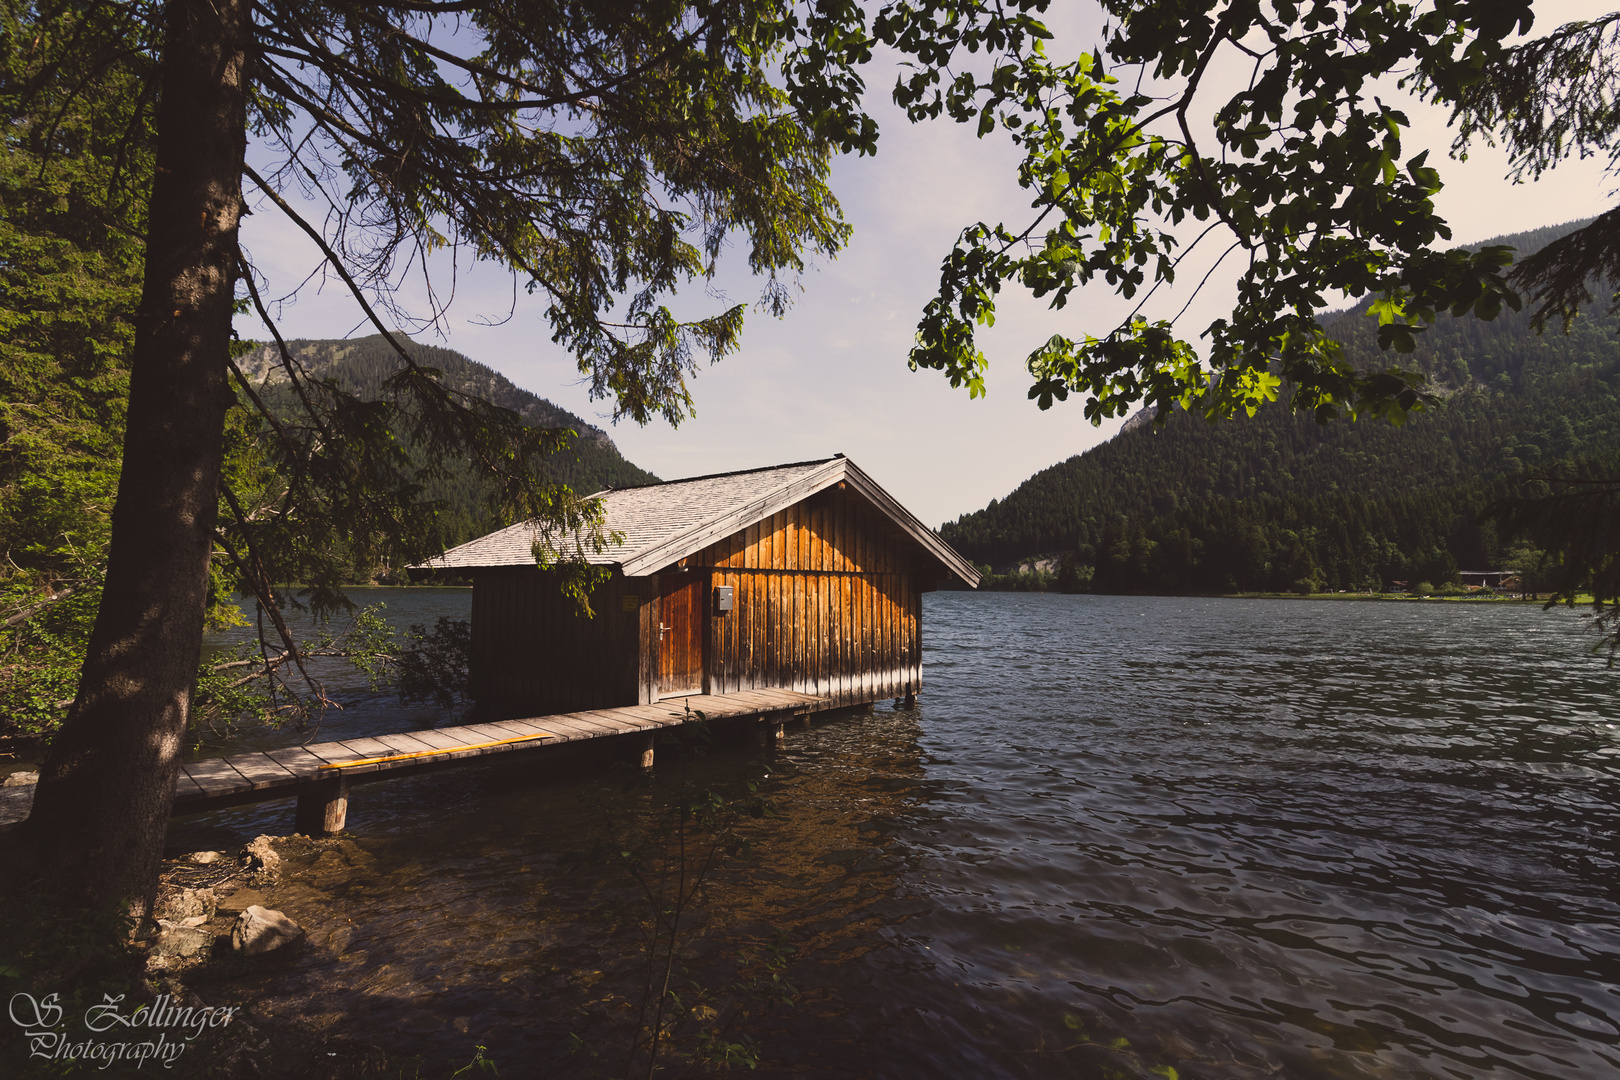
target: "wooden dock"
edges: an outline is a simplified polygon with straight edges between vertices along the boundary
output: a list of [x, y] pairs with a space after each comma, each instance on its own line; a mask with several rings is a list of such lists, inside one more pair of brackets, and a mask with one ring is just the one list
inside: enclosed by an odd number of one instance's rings
[[694, 695], [664, 699], [657, 703], [347, 739], [184, 763], [178, 780], [172, 814], [181, 815], [281, 798], [298, 797], [297, 830], [311, 835], [341, 831], [345, 826], [350, 785], [379, 781], [498, 754], [533, 754], [558, 745], [603, 738], [638, 740], [642, 767], [653, 765], [653, 739], [658, 731], [683, 725], [701, 715], [709, 721], [758, 721], [778, 739], [786, 720], [834, 706], [828, 698], [785, 690], [767, 689], [717, 695]]

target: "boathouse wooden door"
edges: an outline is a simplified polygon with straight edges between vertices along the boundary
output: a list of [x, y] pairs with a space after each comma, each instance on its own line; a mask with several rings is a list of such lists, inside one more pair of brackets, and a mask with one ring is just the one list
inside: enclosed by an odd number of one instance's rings
[[703, 655], [704, 575], [690, 572], [670, 572], [659, 575], [659, 695], [666, 696], [703, 693]]

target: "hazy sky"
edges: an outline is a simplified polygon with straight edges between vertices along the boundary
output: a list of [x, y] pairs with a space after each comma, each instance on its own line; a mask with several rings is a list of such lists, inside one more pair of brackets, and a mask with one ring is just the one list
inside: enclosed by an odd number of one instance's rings
[[[520, 293], [517, 312], [499, 326], [484, 325], [511, 308], [512, 279], [492, 269], [460, 268], [455, 301], [437, 337], [418, 333], [418, 339], [456, 349], [609, 431], [627, 458], [666, 479], [846, 454], [926, 522], [934, 526], [1004, 496], [1029, 475], [1109, 438], [1119, 421], [1092, 428], [1076, 399], [1043, 412], [1026, 398], [1025, 354], [1055, 332], [1074, 337], [1111, 328], [1122, 309], [1104, 284], [1094, 285], [1058, 314], [1009, 288], [999, 297], [997, 326], [980, 340], [992, 363], [987, 397], [972, 401], [935, 372], [909, 372], [905, 363], [919, 314], [937, 286], [939, 265], [961, 228], [977, 221], [1022, 223], [1030, 198], [1016, 185], [1017, 154], [1001, 135], [976, 140], [970, 131], [944, 122], [912, 127], [886, 103], [893, 75], [875, 64], [867, 81], [882, 131], [878, 156], [837, 160], [832, 185], [856, 233], [838, 259], [804, 274], [795, 305], [782, 320], [750, 311], [740, 352], [701, 372], [692, 385], [698, 414], [675, 430], [665, 423], [607, 425], [610, 403], [590, 400], [571, 356], [551, 343], [542, 303]], [[1447, 186], [1436, 199], [1460, 244], [1595, 214], [1612, 206], [1615, 183], [1596, 162], [1569, 163], [1537, 184], [1509, 184], [1504, 155], [1477, 145], [1465, 164], [1450, 160], [1444, 112], [1410, 105], [1415, 128], [1405, 143], [1406, 155], [1428, 146]], [[244, 242], [279, 295], [319, 263], [312, 246], [264, 205], [243, 226]], [[371, 333], [342, 285], [307, 288], [281, 312], [281, 329], [287, 337], [338, 337]], [[738, 254], [709, 287], [693, 286], [685, 303], [754, 302], [759, 291]], [[1231, 305], [1230, 287], [1216, 278], [1177, 326], [1194, 335]], [[1537, 31], [1612, 10], [1612, 3], [1571, 2], [1537, 3]], [[1092, 47], [1098, 18], [1078, 4], [1058, 39], [1075, 51]], [[1149, 317], [1170, 316], [1186, 297], [1180, 293]], [[256, 321], [243, 320], [243, 336], [264, 337]]]

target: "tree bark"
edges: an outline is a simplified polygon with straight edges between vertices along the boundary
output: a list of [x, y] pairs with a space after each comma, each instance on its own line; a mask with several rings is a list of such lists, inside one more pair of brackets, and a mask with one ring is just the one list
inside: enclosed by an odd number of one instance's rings
[[156, 886], [201, 645], [216, 516], [225, 412], [235, 402], [226, 380], [246, 138], [247, 52], [251, 31], [248, 0], [172, 0], [166, 5], [156, 152], [143, 291], [132, 358], [126, 438], [104, 590], [74, 704], [44, 763], [27, 831], [48, 881], [70, 899], [84, 904], [127, 903], [137, 916], [147, 912]]

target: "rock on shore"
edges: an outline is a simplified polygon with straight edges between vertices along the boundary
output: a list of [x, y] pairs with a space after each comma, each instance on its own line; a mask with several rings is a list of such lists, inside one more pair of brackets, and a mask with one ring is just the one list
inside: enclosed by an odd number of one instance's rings
[[304, 937], [305, 932], [298, 924], [281, 912], [267, 909], [257, 904], [244, 909], [231, 930], [232, 948], [249, 956], [262, 954], [297, 942]]

